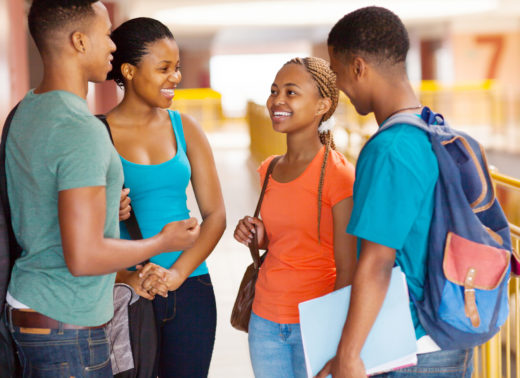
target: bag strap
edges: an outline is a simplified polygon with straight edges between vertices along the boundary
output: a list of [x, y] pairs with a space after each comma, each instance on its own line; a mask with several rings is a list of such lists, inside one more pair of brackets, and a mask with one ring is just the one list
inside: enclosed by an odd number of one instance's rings
[[18, 243], [14, 234], [11, 221], [11, 212], [8, 199], [6, 175], [6, 171], [5, 167], [6, 161], [6, 142], [11, 124], [16, 111], [20, 103], [20, 101], [10, 112], [7, 117], [3, 127], [0, 145], [0, 167], [2, 167], [0, 178], [0, 198], [6, 222], [9, 246], [10, 263], [10, 268], [12, 268], [16, 259], [20, 257], [22, 249]]
[[[257, 205], [254, 214], [254, 216], [256, 219], [259, 215], [265, 192], [271, 174], [275, 166], [278, 161], [282, 156], [281, 155], [273, 158], [270, 163], [267, 170]], [[261, 262], [258, 244], [257, 234], [253, 232], [253, 237], [249, 247], [251, 255], [252, 256], [255, 269], [259, 269]]]
[[[384, 131], [393, 126], [397, 124], [405, 124], [419, 128], [423, 130], [429, 134], [431, 131], [429, 128], [430, 123], [423, 118], [424, 110], [418, 118], [416, 114], [407, 113], [401, 114], [397, 114], [392, 116], [384, 122], [382, 126], [375, 132], [367, 142], [367, 143], [379, 134]], [[424, 109], [429, 109], [426, 106]]]
[[[130, 236], [132, 240], [139, 240], [143, 239], [143, 238], [137, 219], [133, 210], [133, 208], [130, 213], [130, 217], [124, 221], [124, 223]], [[104, 124], [106, 128], [113, 145], [114, 143], [113, 139], [108, 122], [105, 115], [101, 115], [96, 115], [97, 118], [101, 120]], [[122, 188], [125, 188], [124, 184]]]
[[425, 106], [422, 111], [419, 118], [416, 114], [406, 113], [396, 114], [387, 119], [372, 136], [368, 139], [363, 148], [367, 146], [369, 142], [382, 132], [386, 131], [389, 128], [397, 124], [405, 124], [416, 127], [426, 132], [430, 136], [435, 133], [439, 133], [441, 127], [445, 130], [449, 130], [449, 126], [446, 124], [442, 115], [434, 112]]
[[426, 106], [422, 110], [419, 118], [416, 114], [406, 113], [399, 113], [392, 116], [387, 120], [383, 124], [372, 137], [394, 125], [399, 124], [406, 124], [420, 128], [429, 134], [433, 132], [432, 128], [436, 128], [436, 130], [440, 130], [439, 128], [449, 129], [449, 126], [445, 122], [444, 118], [441, 113], [436, 113]]

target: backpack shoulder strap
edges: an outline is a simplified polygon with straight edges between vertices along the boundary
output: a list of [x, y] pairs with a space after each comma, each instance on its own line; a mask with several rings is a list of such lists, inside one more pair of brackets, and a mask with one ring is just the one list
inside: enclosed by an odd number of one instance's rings
[[111, 140], [112, 144], [114, 144], [113, 137], [111, 133], [111, 131], [107, 120], [105, 115], [103, 114], [97, 114], [96, 117], [101, 121], [102, 121], [105, 126]]
[[402, 114], [397, 114], [391, 117], [379, 130], [385, 130], [390, 127], [397, 124], [405, 124], [418, 127], [428, 132], [428, 124], [420, 117], [414, 114], [408, 113]]
[[398, 124], [406, 124], [410, 125], [415, 126], [424, 130], [426, 133], [432, 133], [431, 126], [442, 127], [449, 127], [446, 123], [442, 114], [436, 113], [426, 106], [421, 111], [420, 117], [417, 117], [417, 115], [409, 113], [405, 113], [397, 114], [389, 118], [379, 130], [383, 130], [393, 125]]
[[435, 132], [433, 126], [447, 126], [442, 115], [431, 111], [428, 107], [424, 107], [419, 118], [416, 114], [404, 113], [394, 115], [387, 120], [369, 139], [367, 143], [370, 141], [380, 133], [397, 124], [404, 124], [416, 127], [424, 131], [429, 135]]
[[[7, 187], [5, 170], [6, 154], [6, 142], [8, 134], [11, 124], [12, 120], [19, 105], [19, 102], [10, 112], [5, 121], [2, 131], [0, 146], [0, 166], [4, 168], [1, 170], [0, 181], [0, 191], [2, 204], [4, 205], [4, 209], [8, 209], [9, 207], [7, 196]], [[10, 215], [9, 213], [5, 215]]]
[[20, 103], [20, 101], [10, 112], [5, 121], [2, 132], [0, 146], [0, 200], [6, 223], [9, 243], [10, 263], [11, 268], [14, 264], [14, 262], [20, 255], [22, 250], [17, 242], [12, 228], [10, 207], [8, 199], [7, 186], [5, 163], [6, 163], [6, 143], [11, 124], [12, 121]]
[[[132, 210], [128, 219], [124, 221], [124, 223], [130, 236], [132, 240], [139, 240], [143, 239], [143, 238], [137, 219], [133, 210]], [[106, 128], [110, 138], [113, 145], [114, 143], [113, 138], [110, 129], [110, 127], [105, 115], [101, 114], [97, 114], [96, 117], [103, 122]], [[125, 188], [124, 184], [122, 188]]]

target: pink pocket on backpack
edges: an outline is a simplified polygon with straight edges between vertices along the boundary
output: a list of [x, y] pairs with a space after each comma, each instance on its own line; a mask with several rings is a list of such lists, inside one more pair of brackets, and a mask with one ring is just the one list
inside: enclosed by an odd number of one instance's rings
[[449, 232], [446, 241], [443, 265], [444, 274], [448, 280], [464, 288], [464, 301], [465, 305], [464, 310], [473, 327], [478, 328], [482, 322], [477, 304], [475, 289], [484, 290], [492, 290], [498, 287], [507, 272], [509, 266], [511, 255], [509, 251], [502, 249], [474, 242]]
[[470, 271], [474, 270], [474, 275], [472, 281], [473, 288], [484, 290], [493, 290], [499, 285], [506, 273], [510, 262], [510, 252], [505, 249], [496, 248], [471, 241], [449, 231], [446, 241], [443, 265], [444, 274], [448, 280], [461, 286], [465, 286]]

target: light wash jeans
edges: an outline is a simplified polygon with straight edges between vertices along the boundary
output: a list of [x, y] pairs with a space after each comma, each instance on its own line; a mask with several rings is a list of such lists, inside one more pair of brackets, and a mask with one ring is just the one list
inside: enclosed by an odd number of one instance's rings
[[248, 333], [250, 356], [254, 373], [256, 378], [306, 378], [307, 376], [300, 327], [299, 323], [291, 324], [279, 324], [260, 317], [253, 313], [251, 315]]
[[417, 377], [462, 378], [471, 378], [473, 367], [473, 348], [466, 350], [444, 350], [436, 352], [421, 354], [417, 355], [419, 363], [415, 366], [391, 372], [373, 376], [379, 378], [394, 377], [398, 378], [413, 377]]

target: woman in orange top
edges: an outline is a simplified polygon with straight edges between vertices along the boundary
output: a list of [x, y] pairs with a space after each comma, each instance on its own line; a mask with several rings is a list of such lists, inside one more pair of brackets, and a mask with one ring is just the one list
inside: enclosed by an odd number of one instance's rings
[[[355, 239], [345, 232], [351, 213], [354, 176], [354, 168], [335, 148], [331, 133], [330, 119], [336, 108], [339, 94], [335, 82], [335, 76], [326, 61], [318, 58], [293, 59], [285, 64], [276, 75], [267, 104], [274, 130], [287, 134], [287, 151], [275, 166], [267, 186], [261, 212], [261, 219], [246, 217], [240, 220], [233, 235], [239, 242], [249, 245], [253, 231], [257, 233], [260, 249], [270, 249], [260, 270], [249, 328], [249, 347], [254, 373], [257, 378], [298, 377], [307, 377], [299, 324], [298, 303], [320, 296], [350, 284], [356, 262]], [[262, 182], [273, 156], [264, 161], [258, 169]]]

